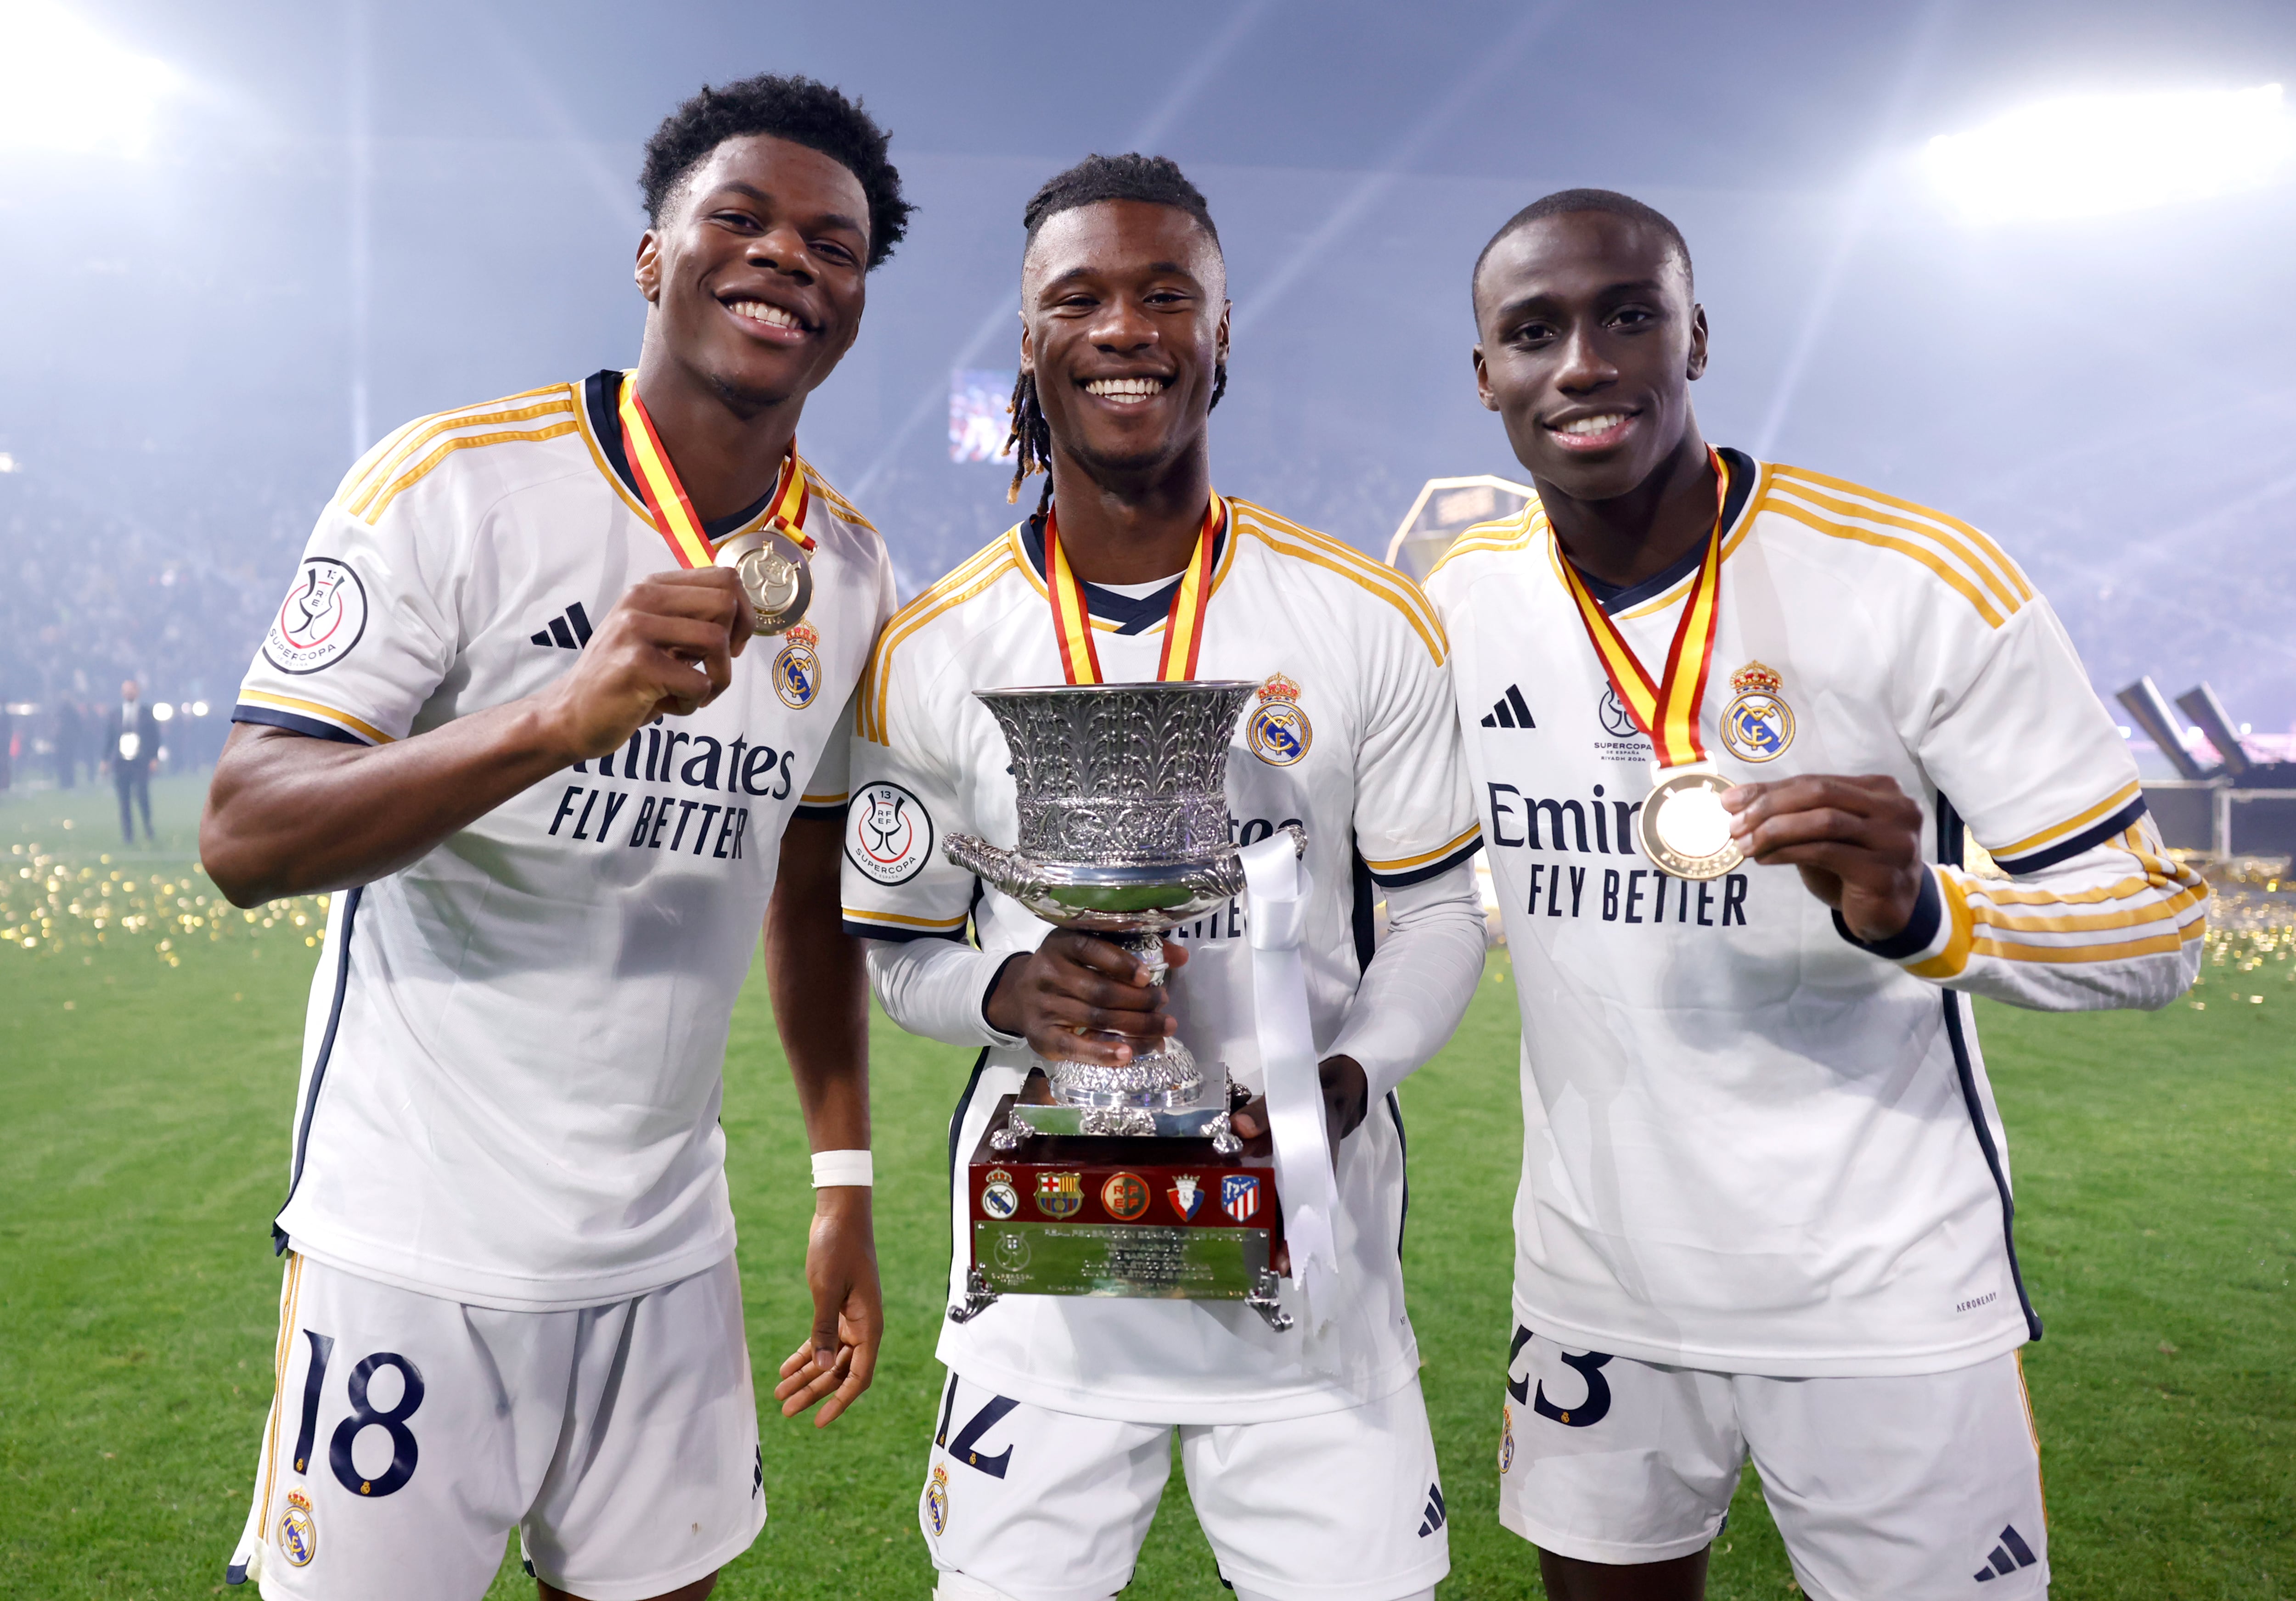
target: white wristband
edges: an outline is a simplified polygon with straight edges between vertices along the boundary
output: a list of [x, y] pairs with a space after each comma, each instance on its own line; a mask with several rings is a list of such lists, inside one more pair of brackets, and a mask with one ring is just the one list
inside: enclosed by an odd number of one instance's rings
[[812, 1155], [812, 1183], [815, 1188], [842, 1186], [873, 1187], [873, 1164], [872, 1152], [866, 1148], [816, 1152]]

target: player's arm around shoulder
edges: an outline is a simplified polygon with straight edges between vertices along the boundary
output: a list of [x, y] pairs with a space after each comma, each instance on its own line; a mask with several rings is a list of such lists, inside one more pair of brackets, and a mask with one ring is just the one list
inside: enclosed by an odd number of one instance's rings
[[569, 670], [543, 690], [414, 734], [414, 717], [454, 666], [459, 631], [451, 614], [459, 546], [449, 533], [428, 533], [406, 500], [370, 519], [340, 496], [323, 516], [246, 682], [201, 817], [202, 864], [234, 904], [365, 884], [413, 862], [477, 818], [573, 762], [611, 752], [656, 715], [683, 715], [709, 703], [726, 685], [753, 625], [733, 573], [718, 569], [660, 573], [639, 581], [616, 603]]
[[[2034, 1009], [2064, 1010], [2167, 1005], [2196, 977], [2205, 929], [2206, 886], [2188, 867], [2167, 859], [2145, 808], [2134, 763], [2047, 602], [2000, 556], [2001, 584], [1973, 603], [1963, 589], [1928, 583], [1895, 645], [1901, 669], [1890, 675], [1898, 725], [1935, 798], [1929, 813], [1887, 776], [1810, 775], [1738, 788], [1725, 796], [1740, 845], [1759, 864], [1796, 866], [1812, 892], [1833, 907], [1842, 936], [1928, 980]], [[1981, 876], [1963, 866], [1963, 823], [2008, 878]]]

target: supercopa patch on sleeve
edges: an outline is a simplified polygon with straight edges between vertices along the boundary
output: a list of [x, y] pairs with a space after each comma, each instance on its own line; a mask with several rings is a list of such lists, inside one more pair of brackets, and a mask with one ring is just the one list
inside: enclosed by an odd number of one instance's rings
[[894, 886], [915, 877], [929, 860], [933, 843], [933, 826], [928, 812], [917, 797], [898, 784], [882, 781], [863, 785], [855, 794], [847, 813], [846, 855], [862, 872], [879, 884]]
[[265, 639], [261, 652], [271, 665], [291, 674], [315, 673], [342, 658], [359, 642], [368, 616], [363, 584], [349, 565], [328, 557], [306, 558]]

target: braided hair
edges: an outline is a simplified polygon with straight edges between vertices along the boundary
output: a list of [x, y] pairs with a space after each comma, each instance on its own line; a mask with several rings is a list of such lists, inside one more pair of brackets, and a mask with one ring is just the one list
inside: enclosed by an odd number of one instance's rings
[[[1219, 249], [1218, 235], [1204, 197], [1169, 158], [1133, 153], [1111, 157], [1095, 154], [1046, 182], [1024, 208], [1024, 258], [1045, 223], [1055, 215], [1108, 200], [1132, 200], [1173, 207], [1193, 218]], [[1016, 502], [1027, 477], [1042, 470], [1047, 476], [1035, 515], [1042, 518], [1051, 501], [1052, 437], [1038, 401], [1033, 375], [1024, 370], [1018, 374], [1009, 408], [1012, 422], [1004, 447], [1017, 460], [1007, 502]], [[1222, 361], [1216, 368], [1210, 406], [1216, 408], [1226, 388], [1226, 364]]]

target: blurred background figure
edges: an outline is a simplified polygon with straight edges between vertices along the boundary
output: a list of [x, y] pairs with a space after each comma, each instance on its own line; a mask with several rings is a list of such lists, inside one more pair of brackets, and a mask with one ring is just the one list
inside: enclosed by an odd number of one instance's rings
[[78, 769], [84, 758], [86, 713], [77, 698], [59, 699], [55, 711], [53, 758], [55, 779], [60, 788], [70, 789], [76, 787]]
[[142, 698], [137, 682], [130, 678], [121, 685], [120, 700], [109, 714], [101, 762], [111, 773], [119, 802], [120, 823], [125, 842], [131, 846], [136, 842], [132, 807], [140, 809], [146, 843], [153, 842], [149, 786], [152, 768], [160, 747], [160, 723], [152, 706]]

